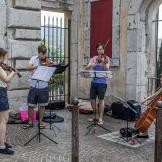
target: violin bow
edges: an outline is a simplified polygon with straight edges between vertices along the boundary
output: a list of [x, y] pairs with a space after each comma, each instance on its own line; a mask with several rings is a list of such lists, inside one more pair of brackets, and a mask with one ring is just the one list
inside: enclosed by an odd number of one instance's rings
[[104, 50], [106, 48], [110, 41], [110, 39], [108, 39], [104, 47]]

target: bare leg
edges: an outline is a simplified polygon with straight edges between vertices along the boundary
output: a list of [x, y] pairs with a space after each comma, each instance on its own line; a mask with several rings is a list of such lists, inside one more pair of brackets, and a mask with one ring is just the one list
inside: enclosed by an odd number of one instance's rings
[[98, 119], [99, 119], [99, 110], [97, 105], [96, 107], [96, 100], [91, 100], [91, 104], [93, 111], [94, 109], [95, 114], [95, 118]]
[[4, 111], [6, 112], [0, 112], [0, 145], [5, 145], [5, 141], [6, 131], [6, 126], [8, 121], [8, 117], [9, 115], [8, 111]]
[[29, 124], [32, 124], [33, 123], [32, 116], [33, 118], [34, 107], [29, 106], [28, 109], [29, 122]]
[[104, 100], [99, 100], [99, 121], [102, 121], [103, 120], [104, 106]]

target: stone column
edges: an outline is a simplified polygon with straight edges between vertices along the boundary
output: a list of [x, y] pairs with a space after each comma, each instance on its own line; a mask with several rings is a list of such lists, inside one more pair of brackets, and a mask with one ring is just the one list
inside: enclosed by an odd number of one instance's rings
[[147, 64], [145, 46], [145, 22], [142, 22], [141, 19], [139, 11], [140, 6], [142, 2], [142, 0], [137, 1], [130, 1], [128, 4], [128, 13], [127, 32], [127, 49], [128, 53], [127, 60], [127, 71], [126, 69], [127, 75], [127, 99], [135, 99], [139, 101], [144, 97], [144, 93], [146, 95], [147, 90], [146, 87], [147, 80], [146, 75]]

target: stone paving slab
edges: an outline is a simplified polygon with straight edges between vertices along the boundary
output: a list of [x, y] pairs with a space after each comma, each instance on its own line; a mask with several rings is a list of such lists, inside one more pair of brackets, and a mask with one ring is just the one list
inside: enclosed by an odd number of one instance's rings
[[[29, 144], [29, 145], [25, 147], [23, 146], [26, 141], [35, 134], [36, 129], [37, 131], [36, 125], [33, 129], [27, 130], [23, 130], [21, 125], [8, 125], [7, 136], [7, 140], [11, 145], [12, 143], [15, 153], [13, 156], [8, 156], [0, 155], [0, 162], [71, 162], [71, 113], [66, 110], [58, 111], [57, 110], [57, 114], [65, 118], [65, 123], [56, 123], [55, 125], [60, 128], [60, 132], [56, 127], [55, 129], [57, 136], [55, 138], [53, 131], [49, 130], [43, 130], [43, 133], [57, 141], [59, 143], [58, 145], [54, 144], [47, 139], [43, 137], [41, 139], [41, 143], [38, 143], [36, 139]], [[86, 126], [88, 125], [87, 120], [90, 117], [87, 115], [80, 115], [80, 162], [153, 162], [154, 146], [154, 142], [139, 148], [131, 148], [117, 144], [97, 137], [97, 136], [107, 133], [103, 130], [97, 127], [97, 131], [96, 135], [91, 135], [85, 136]], [[104, 117], [105, 122], [104, 126], [110, 129], [110, 130], [115, 131], [119, 130], [121, 127], [125, 126], [125, 121], [120, 120], [111, 118], [108, 116]], [[133, 123], [129, 124], [133, 126]]]

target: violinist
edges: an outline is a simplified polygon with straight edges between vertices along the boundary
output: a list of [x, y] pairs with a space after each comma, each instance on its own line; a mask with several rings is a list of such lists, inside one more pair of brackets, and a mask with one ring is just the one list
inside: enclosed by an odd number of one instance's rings
[[[145, 98], [141, 103], [142, 104], [147, 103], [145, 102], [150, 101], [154, 99], [154, 98], [162, 93], [162, 73], [160, 76], [160, 89], [153, 94]], [[148, 131], [147, 131], [143, 133], [141, 133], [136, 137], [139, 138], [149, 138]]]
[[[107, 84], [108, 82], [107, 78], [93, 78], [92, 82], [91, 83], [90, 93], [91, 105], [94, 111], [96, 112], [95, 117], [94, 119], [89, 119], [89, 121], [93, 121], [93, 120], [97, 121], [99, 125], [102, 125], [103, 123], [104, 104], [104, 99], [107, 88]], [[97, 52], [97, 56], [95, 56], [91, 59], [89, 63], [86, 67], [85, 69], [88, 70], [92, 68], [93, 70], [98, 71], [108, 71], [110, 66], [110, 61], [109, 57], [105, 55], [104, 51], [104, 47], [105, 47], [102, 43], [98, 43], [96, 47]], [[99, 101], [99, 102], [97, 107], [96, 102], [97, 96]]]
[[10, 148], [12, 147], [10, 145], [6, 143], [6, 127], [8, 120], [9, 114], [8, 109], [9, 111], [9, 106], [7, 94], [7, 85], [10, 81], [17, 73], [16, 71], [11, 71], [10, 74], [7, 74], [5, 70], [4, 70], [2, 65], [6, 58], [7, 52], [7, 51], [1, 48], [0, 49], [0, 154], [5, 154], [9, 155], [14, 154], [14, 150], [13, 152]]
[[[30, 80], [30, 88], [27, 100], [28, 106], [28, 113], [29, 119], [28, 124], [24, 125], [24, 129], [32, 128], [33, 127], [33, 123], [32, 119], [33, 113], [34, 108], [37, 107], [38, 102], [39, 102], [40, 108], [38, 111], [39, 111], [40, 117], [40, 128], [43, 129], [45, 128], [45, 124], [42, 122], [43, 116], [45, 110], [45, 106], [49, 105], [48, 104], [49, 94], [48, 87], [48, 83], [41, 81], [39, 82], [39, 86], [36, 80]], [[31, 58], [27, 67], [28, 70], [32, 71], [32, 76], [37, 67], [42, 65], [45, 66], [49, 66], [54, 65], [54, 62], [47, 59], [47, 49], [45, 45], [40, 45], [38, 48], [38, 56], [34, 56]], [[43, 61], [43, 65], [42, 63]]]

